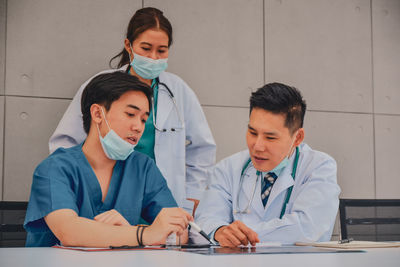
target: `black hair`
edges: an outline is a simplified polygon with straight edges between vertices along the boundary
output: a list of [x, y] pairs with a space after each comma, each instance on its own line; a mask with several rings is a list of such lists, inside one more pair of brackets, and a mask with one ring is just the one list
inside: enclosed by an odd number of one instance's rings
[[269, 83], [260, 88], [255, 92], [253, 92], [250, 98], [250, 113], [255, 108], [261, 108], [272, 113], [285, 115], [285, 125], [289, 130], [291, 135], [298, 129], [303, 127], [303, 125], [306, 109], [306, 103], [302, 96], [301, 92], [297, 88], [280, 83]]
[[131, 91], [136, 91], [143, 92], [147, 98], [149, 106], [149, 111], [151, 110], [152, 102], [152, 91], [150, 87], [142, 82], [135, 76], [122, 72], [117, 71], [111, 73], [101, 74], [93, 78], [84, 89], [81, 99], [81, 110], [83, 118], [83, 127], [86, 133], [89, 133], [91, 122], [91, 114], [90, 109], [93, 104], [99, 104], [104, 105], [107, 112], [110, 108], [112, 103], [120, 98], [125, 93]]
[[[167, 18], [164, 16], [162, 11], [156, 8], [148, 7], [137, 10], [132, 17], [129, 23], [127, 28], [126, 37], [131, 44], [141, 34], [147, 30], [152, 29], [159, 29], [163, 31], [167, 34], [169, 40], [168, 43], [168, 47], [170, 47], [173, 41], [172, 34], [172, 26]], [[130, 63], [129, 53], [123, 47], [122, 51], [112, 58], [109, 62], [110, 67], [112, 68], [112, 61], [120, 56], [121, 58], [117, 66], [119, 68], [126, 64]]]

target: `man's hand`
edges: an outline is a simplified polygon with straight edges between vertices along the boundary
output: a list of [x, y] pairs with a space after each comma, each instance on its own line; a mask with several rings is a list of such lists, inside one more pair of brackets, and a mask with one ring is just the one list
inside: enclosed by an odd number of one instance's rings
[[94, 220], [98, 222], [102, 222], [107, 224], [121, 226], [125, 225], [128, 226], [130, 225], [128, 221], [117, 211], [114, 209], [107, 211], [98, 215], [95, 218], [94, 216]]
[[260, 241], [256, 232], [255, 232], [240, 221], [237, 220], [227, 226], [223, 226], [215, 232], [214, 239], [219, 242], [220, 245], [224, 247], [236, 247], [240, 245], [246, 246], [250, 243], [253, 246]]

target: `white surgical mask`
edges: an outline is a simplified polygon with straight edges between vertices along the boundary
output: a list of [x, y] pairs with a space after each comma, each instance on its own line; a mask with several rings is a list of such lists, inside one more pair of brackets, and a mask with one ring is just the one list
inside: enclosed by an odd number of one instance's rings
[[111, 129], [106, 119], [105, 114], [103, 108], [101, 108], [105, 121], [109, 129], [109, 131], [104, 138], [101, 135], [98, 124], [97, 125], [97, 129], [99, 134], [99, 138], [104, 152], [109, 159], [116, 160], [125, 160], [134, 150], [135, 145], [131, 144], [120, 137], [115, 131]]

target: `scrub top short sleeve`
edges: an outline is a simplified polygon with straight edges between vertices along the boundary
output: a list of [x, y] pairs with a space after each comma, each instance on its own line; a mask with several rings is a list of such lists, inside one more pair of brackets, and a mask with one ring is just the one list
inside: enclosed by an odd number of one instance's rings
[[61, 209], [71, 209], [78, 213], [78, 208], [76, 202], [77, 197], [75, 192], [73, 192], [71, 185], [73, 182], [68, 170], [69, 167], [67, 162], [61, 162], [58, 158], [54, 157], [46, 160], [38, 166], [34, 173], [31, 195], [25, 221], [32, 222], [26, 226], [28, 231], [35, 232], [49, 231], [49, 230], [43, 218], [53, 211]]

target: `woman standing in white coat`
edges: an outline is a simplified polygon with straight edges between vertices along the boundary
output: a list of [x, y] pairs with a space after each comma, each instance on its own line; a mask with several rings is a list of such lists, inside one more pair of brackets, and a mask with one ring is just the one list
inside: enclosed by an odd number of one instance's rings
[[83, 127], [80, 103], [82, 91], [90, 80], [101, 73], [120, 71], [125, 71], [136, 76], [143, 82], [153, 87], [154, 106], [146, 123], [145, 130], [135, 150], [146, 154], [155, 160], [156, 164], [164, 176], [173, 195], [179, 206], [192, 211], [194, 201], [196, 207], [201, 194], [207, 184], [207, 171], [215, 162], [216, 146], [204, 114], [197, 97], [184, 81], [175, 75], [164, 71], [166, 69], [169, 50], [172, 40], [172, 25], [159, 9], [149, 7], [138, 10], [131, 19], [129, 23], [123, 50], [110, 60], [110, 66], [113, 59], [120, 58], [117, 69], [112, 69], [101, 72], [91, 78], [82, 85], [76, 94], [55, 131], [49, 141], [50, 154], [60, 147], [71, 147], [84, 141], [86, 137]]

